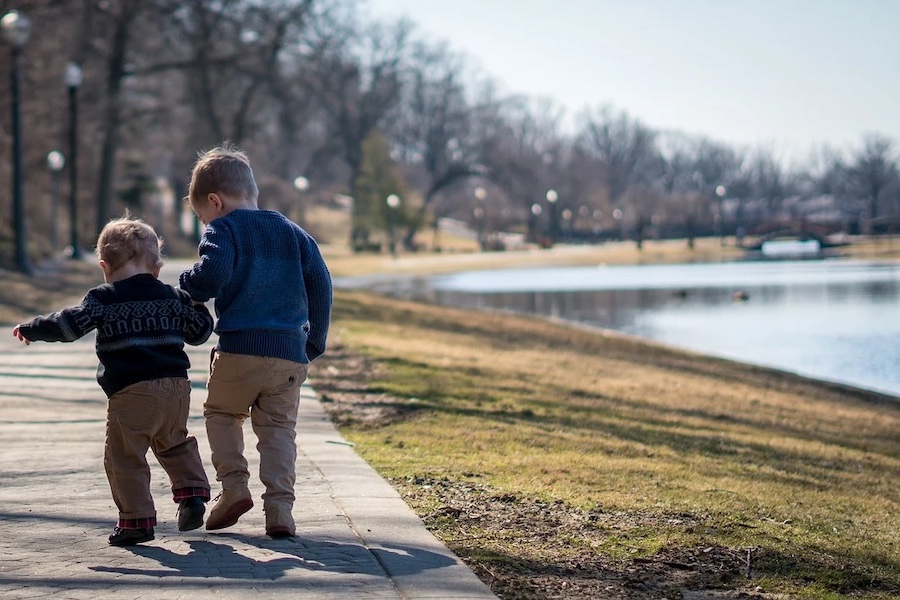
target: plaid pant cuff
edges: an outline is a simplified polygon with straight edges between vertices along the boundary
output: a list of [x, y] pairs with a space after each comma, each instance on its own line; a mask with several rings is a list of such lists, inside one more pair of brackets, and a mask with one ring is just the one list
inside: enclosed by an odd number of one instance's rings
[[156, 526], [157, 520], [155, 516], [153, 517], [148, 517], [136, 519], [119, 519], [117, 525], [118, 528], [125, 529], [144, 529]]
[[175, 503], [177, 503], [185, 499], [192, 497], [198, 497], [205, 502], [209, 501], [211, 496], [210, 489], [199, 487], [187, 487], [183, 488], [180, 488], [173, 491], [173, 499]]

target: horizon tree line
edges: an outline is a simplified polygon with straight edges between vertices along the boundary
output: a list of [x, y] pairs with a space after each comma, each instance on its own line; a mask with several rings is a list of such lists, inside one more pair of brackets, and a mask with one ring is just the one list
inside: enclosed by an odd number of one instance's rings
[[[631, 238], [640, 243], [649, 236], [731, 235], [780, 218], [844, 223], [850, 231], [875, 231], [896, 223], [900, 210], [897, 141], [876, 132], [864, 134], [855, 148], [816, 147], [803, 159], [784, 157], [768, 146], [747, 147], [648, 126], [622, 109], [602, 104], [578, 112], [573, 132], [564, 128], [565, 112], [554, 100], [505, 93], [491, 76], [475, 71], [448, 41], [428, 39], [410, 21], [378, 21], [365, 16], [357, 0], [36, 0], [0, 2], [0, 13], [19, 9], [34, 25], [21, 54], [23, 156], [28, 250], [35, 258], [55, 254], [50, 233], [68, 222], [56, 195], [70, 193], [46, 164], [49, 151], [67, 153], [68, 107], [63, 75], [69, 62], [81, 66], [84, 81], [78, 90], [78, 150], [77, 179], [78, 235], [87, 248], [105, 223], [127, 208], [162, 228], [171, 241], [183, 236], [181, 205], [161, 206], [162, 197], [182, 198], [196, 152], [228, 140], [249, 152], [260, 187], [262, 204], [305, 221], [303, 205], [353, 198], [353, 246], [359, 250], [372, 249], [372, 239], [390, 230], [404, 248], [415, 249], [417, 232], [448, 216], [480, 228], [526, 232], [539, 219], [545, 232], [557, 239]], [[3, 86], [0, 103], [0, 180], [11, 181], [10, 91]], [[8, 184], [0, 192], [0, 265], [12, 264], [12, 236]], [[3, 46], [0, 80], [9, 81], [8, 47]], [[291, 183], [302, 175], [310, 189], [296, 190]], [[391, 194], [402, 202], [398, 211], [385, 206]], [[315, 235], [316, 223], [302, 223]]]

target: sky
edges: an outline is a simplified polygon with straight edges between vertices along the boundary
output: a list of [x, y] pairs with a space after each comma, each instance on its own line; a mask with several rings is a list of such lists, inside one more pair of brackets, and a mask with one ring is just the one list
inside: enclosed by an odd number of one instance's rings
[[823, 145], [851, 149], [860, 146], [865, 133], [880, 133], [900, 142], [900, 0], [366, 0], [368, 12], [373, 18], [389, 20], [405, 17], [416, 24], [419, 35], [447, 42], [451, 49], [466, 56], [469, 63], [498, 83], [504, 92], [553, 99], [565, 108], [571, 123], [582, 109], [611, 105], [655, 129], [675, 130], [737, 145], [762, 146], [782, 154], [801, 154]]

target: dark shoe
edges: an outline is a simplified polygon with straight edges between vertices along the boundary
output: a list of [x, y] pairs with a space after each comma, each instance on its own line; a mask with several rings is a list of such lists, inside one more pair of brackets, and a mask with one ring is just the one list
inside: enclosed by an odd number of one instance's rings
[[203, 525], [203, 518], [205, 511], [205, 506], [204, 501], [199, 497], [193, 496], [184, 499], [179, 502], [178, 515], [178, 527], [179, 531], [188, 531], [196, 529]]
[[129, 546], [153, 540], [155, 539], [153, 527], [133, 529], [125, 529], [116, 527], [112, 535], [109, 536], [109, 544], [113, 546]]
[[205, 526], [207, 530], [217, 530], [232, 526], [238, 522], [239, 518], [253, 507], [253, 501], [248, 488], [244, 484], [222, 491], [217, 498], [216, 503], [211, 510]]

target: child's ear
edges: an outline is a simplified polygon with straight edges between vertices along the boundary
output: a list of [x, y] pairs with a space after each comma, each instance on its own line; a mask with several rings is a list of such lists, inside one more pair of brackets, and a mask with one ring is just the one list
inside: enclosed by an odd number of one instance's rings
[[99, 260], [99, 265], [103, 272], [105, 277], [108, 278], [111, 274], [113, 270], [108, 262], [102, 259]]
[[208, 200], [211, 205], [214, 206], [217, 211], [221, 211], [224, 205], [223, 199], [216, 193], [208, 193]]

